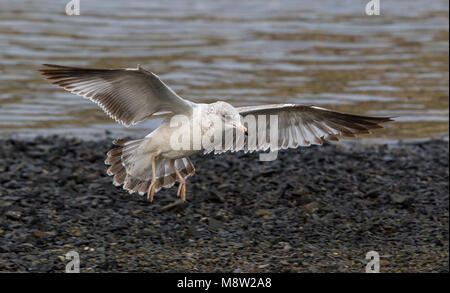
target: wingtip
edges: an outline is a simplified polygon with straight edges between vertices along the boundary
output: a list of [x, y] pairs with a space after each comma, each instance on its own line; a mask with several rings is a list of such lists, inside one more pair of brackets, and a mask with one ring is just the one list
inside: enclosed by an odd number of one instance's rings
[[44, 74], [45, 76], [45, 72], [49, 69], [48, 68], [53, 66], [50, 64], [41, 64], [41, 66], [42, 67], [38, 68], [38, 71]]
[[[381, 121], [378, 123], [384, 123], [395, 122], [394, 118], [399, 118], [397, 117], [376, 117]], [[378, 125], [381, 126], [382, 129], [383, 127], [382, 125]]]
[[41, 65], [45, 67], [56, 68], [67, 68], [69, 67], [65, 66], [53, 64], [52, 64], [45, 63]]
[[60, 65], [44, 63], [44, 64], [40, 65], [43, 66], [37, 70], [43, 74], [43, 75], [48, 76], [51, 74], [49, 73], [56, 71], [54, 70], [65, 69], [70, 69], [71, 67], [64, 66]]
[[381, 117], [371, 116], [367, 116], [367, 118], [372, 119], [374, 119], [375, 120], [371, 122], [374, 122], [378, 124], [379, 123], [384, 123], [396, 121], [392, 118], [398, 118], [396, 117], [385, 117], [387, 116]]

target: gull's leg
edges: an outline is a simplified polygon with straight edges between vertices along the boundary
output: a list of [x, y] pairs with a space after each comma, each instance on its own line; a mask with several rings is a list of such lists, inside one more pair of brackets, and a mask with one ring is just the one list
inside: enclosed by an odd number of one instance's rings
[[147, 194], [147, 200], [148, 198], [151, 203], [153, 201], [154, 193], [155, 193], [156, 177], [156, 165], [155, 167], [156, 161], [156, 155], [152, 155], [152, 161], [151, 159], [152, 165], [152, 176], [151, 183], [148, 189]]
[[179, 171], [175, 168], [174, 161], [176, 160], [171, 160], [170, 163], [171, 168], [173, 169], [176, 174], [178, 179], [180, 183], [177, 194], [178, 197], [182, 196], [181, 197], [182, 201], [185, 201], [186, 197], [186, 184], [185, 180], [181, 175]]

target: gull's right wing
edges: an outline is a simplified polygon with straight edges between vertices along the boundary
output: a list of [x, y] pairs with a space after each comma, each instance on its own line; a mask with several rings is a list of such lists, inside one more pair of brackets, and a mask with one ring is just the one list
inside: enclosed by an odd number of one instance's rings
[[170, 112], [174, 114], [179, 114], [188, 113], [191, 109], [193, 103], [180, 97], [164, 83], [160, 80], [158, 76], [140, 67], [129, 69], [94, 69], [70, 67], [56, 65], [44, 64], [45, 68], [40, 70], [43, 74], [55, 84], [70, 92], [91, 100], [96, 103], [112, 118], [126, 126], [134, 125], [144, 120], [157, 112]]

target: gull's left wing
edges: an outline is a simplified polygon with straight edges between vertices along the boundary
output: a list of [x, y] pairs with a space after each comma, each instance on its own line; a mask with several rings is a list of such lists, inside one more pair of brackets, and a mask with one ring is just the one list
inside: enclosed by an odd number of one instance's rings
[[[321, 145], [323, 140], [336, 141], [343, 137], [354, 137], [359, 134], [368, 134], [372, 129], [383, 128], [381, 124], [393, 120], [389, 117], [376, 117], [364, 116], [342, 113], [314, 106], [294, 104], [273, 104], [269, 105], [253, 106], [236, 108], [241, 116], [243, 122], [249, 121], [248, 116], [253, 114], [256, 122], [256, 128], [265, 129], [266, 139], [259, 139], [255, 142], [249, 143], [251, 132], [249, 128], [249, 138], [245, 138], [245, 142], [237, 143], [237, 150], [253, 151], [262, 150], [267, 150], [270, 145], [270, 116], [274, 114], [278, 121], [278, 143], [274, 150], [280, 149], [293, 148], [300, 146], [308, 146], [312, 144]], [[266, 126], [258, 125], [258, 116], [264, 115]], [[256, 135], [261, 136], [261, 132]]]

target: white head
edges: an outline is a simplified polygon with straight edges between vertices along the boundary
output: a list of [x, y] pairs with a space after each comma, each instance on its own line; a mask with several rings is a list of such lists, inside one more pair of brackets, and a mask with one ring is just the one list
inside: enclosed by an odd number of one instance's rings
[[222, 130], [225, 131], [235, 129], [244, 133], [247, 134], [247, 128], [242, 125], [239, 113], [233, 106], [228, 103], [221, 101], [220, 101], [207, 105], [207, 117], [214, 118], [213, 120], [218, 118], [223, 126]]

